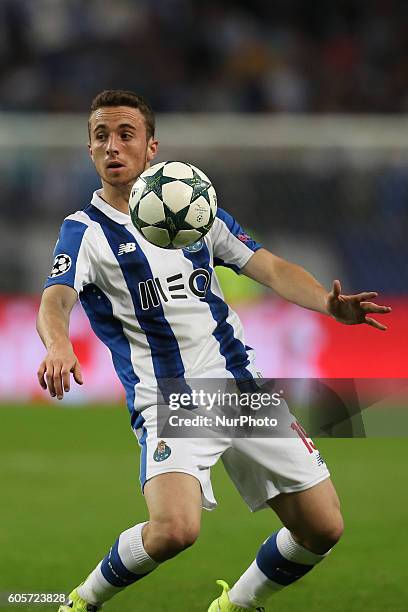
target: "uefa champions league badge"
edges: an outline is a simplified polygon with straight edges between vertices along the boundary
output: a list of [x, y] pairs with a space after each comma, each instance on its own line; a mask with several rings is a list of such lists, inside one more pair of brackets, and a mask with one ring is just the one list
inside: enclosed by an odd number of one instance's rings
[[189, 251], [187, 252], [193, 253], [197, 252], [201, 250], [203, 246], [203, 239], [199, 239], [199, 240], [191, 245], [184, 247], [184, 250]]
[[66, 254], [62, 253], [55, 256], [51, 272], [48, 278], [53, 278], [61, 275], [67, 272], [71, 268], [72, 262], [71, 257]]
[[171, 449], [166, 443], [164, 440], [160, 440], [158, 444], [154, 453], [153, 458], [156, 462], [161, 462], [167, 459], [171, 454]]

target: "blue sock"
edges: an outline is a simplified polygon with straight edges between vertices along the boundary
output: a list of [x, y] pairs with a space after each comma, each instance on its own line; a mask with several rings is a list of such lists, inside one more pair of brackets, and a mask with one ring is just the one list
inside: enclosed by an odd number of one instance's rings
[[142, 536], [143, 523], [130, 528], [121, 534], [108, 553], [78, 589], [79, 596], [89, 603], [99, 605], [108, 600], [124, 588], [143, 578], [156, 568], [159, 564], [150, 557], [146, 552], [143, 545]]
[[306, 549], [294, 540], [288, 529], [282, 528], [267, 539], [260, 548], [255, 560], [232, 588], [229, 593], [230, 601], [236, 605], [249, 608], [261, 604], [272, 594], [291, 584], [305, 575], [328, 554], [319, 555]]

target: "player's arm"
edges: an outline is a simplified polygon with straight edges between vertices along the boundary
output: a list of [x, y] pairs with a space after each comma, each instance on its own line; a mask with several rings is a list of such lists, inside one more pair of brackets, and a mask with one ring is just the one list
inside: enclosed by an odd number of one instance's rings
[[251, 278], [272, 289], [281, 297], [300, 306], [327, 314], [327, 302], [328, 292], [310, 273], [300, 266], [287, 261], [273, 254], [264, 248], [261, 248], [255, 253], [251, 257], [245, 266], [241, 269], [241, 273]]
[[242, 273], [272, 289], [281, 297], [300, 306], [333, 316], [339, 322], [350, 325], [362, 323], [366, 323], [380, 330], [387, 330], [386, 326], [366, 315], [370, 313], [389, 313], [392, 309], [387, 306], [381, 306], [369, 301], [377, 296], [377, 292], [364, 292], [353, 295], [342, 295], [340, 281], [334, 280], [331, 293], [327, 291], [310, 273], [300, 266], [287, 261], [262, 248], [255, 252], [241, 270]]
[[47, 389], [52, 397], [63, 398], [64, 391], [68, 392], [70, 388], [70, 373], [72, 372], [75, 380], [78, 384], [82, 384], [82, 376], [79, 362], [74, 352], [69, 336], [69, 324], [70, 314], [78, 296], [76, 290], [66, 285], [55, 284], [44, 290], [37, 318], [37, 330], [47, 350], [47, 354], [41, 363], [37, 374], [39, 383], [43, 389]]

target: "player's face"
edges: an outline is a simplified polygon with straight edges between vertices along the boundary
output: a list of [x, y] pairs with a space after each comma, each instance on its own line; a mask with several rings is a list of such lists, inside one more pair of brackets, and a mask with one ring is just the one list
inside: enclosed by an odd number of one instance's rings
[[124, 106], [106, 107], [98, 109], [92, 114], [90, 121], [90, 137], [89, 150], [96, 169], [103, 182], [118, 188], [133, 184], [137, 178], [149, 164], [156, 154], [157, 148], [157, 141], [153, 138], [147, 139], [145, 119], [139, 109]]

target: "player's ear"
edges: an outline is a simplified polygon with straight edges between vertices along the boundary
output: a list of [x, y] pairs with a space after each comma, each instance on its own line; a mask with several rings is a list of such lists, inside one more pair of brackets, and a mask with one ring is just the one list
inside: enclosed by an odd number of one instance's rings
[[90, 143], [88, 143], [87, 148], [88, 146], [88, 151], [89, 155], [93, 162], [93, 153], [92, 148]]
[[158, 149], [158, 140], [156, 139], [152, 136], [151, 138], [150, 136], [147, 146], [147, 162], [148, 162], [152, 161], [155, 157], [157, 153]]

